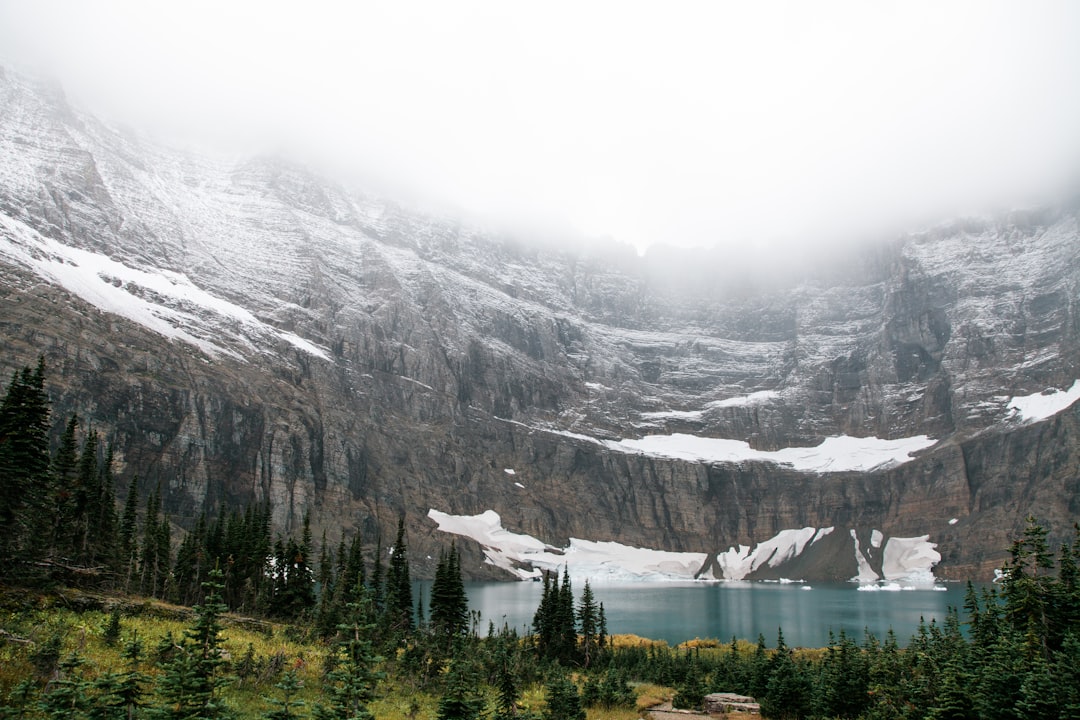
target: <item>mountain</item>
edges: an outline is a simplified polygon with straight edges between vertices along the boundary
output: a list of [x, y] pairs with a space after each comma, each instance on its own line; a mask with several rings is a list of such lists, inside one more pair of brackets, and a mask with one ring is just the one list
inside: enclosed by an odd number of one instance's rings
[[278, 531], [294, 531], [306, 509], [334, 541], [342, 530], [389, 540], [399, 514], [406, 515], [415, 574], [429, 574], [440, 546], [464, 537], [466, 571], [476, 577], [512, 577], [568, 562], [576, 573], [618, 577], [899, 578], [932, 572], [942, 578], [988, 578], [1031, 513], [1063, 537], [1080, 511], [1078, 434], [1080, 206], [1073, 204], [960, 220], [880, 244], [806, 259], [771, 277], [718, 256], [638, 255], [617, 245], [525, 241], [358, 192], [281, 159], [213, 157], [174, 150], [110, 127], [70, 105], [58, 88], [6, 71], [0, 78], [0, 371], [46, 359], [56, 428], [74, 411], [115, 444], [119, 477], [138, 475], [144, 492], [160, 482], [173, 523], [188, 528], [202, 509], [269, 499]]

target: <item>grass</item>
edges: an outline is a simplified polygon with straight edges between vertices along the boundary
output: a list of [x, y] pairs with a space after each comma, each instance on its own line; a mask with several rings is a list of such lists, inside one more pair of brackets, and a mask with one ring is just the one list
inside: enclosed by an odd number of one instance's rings
[[[125, 645], [137, 636], [143, 647], [141, 670], [151, 678], [147, 690], [152, 692], [153, 681], [163, 672], [153, 664], [158, 646], [169, 635], [178, 643], [193, 620], [192, 609], [139, 598], [107, 598], [77, 593], [35, 594], [0, 590], [0, 701], [22, 680], [32, 677], [38, 690], [46, 688], [56, 661], [77, 652], [84, 662], [81, 671], [85, 679], [92, 680], [111, 672], [125, 672], [128, 668], [122, 654]], [[274, 687], [285, 670], [294, 670], [303, 687], [295, 699], [306, 702], [302, 712], [309, 715], [314, 704], [321, 700], [323, 666], [331, 647], [323, 643], [306, 641], [289, 625], [257, 621], [228, 614], [222, 616], [224, 627], [222, 644], [232, 680], [222, 690], [222, 699], [242, 717], [259, 717], [271, 707], [266, 698], [281, 698], [282, 692]], [[399, 677], [382, 681], [370, 710], [381, 720], [429, 720], [436, 717], [438, 697]], [[637, 708], [589, 708], [587, 720], [635, 720], [640, 710], [672, 698], [672, 689], [651, 685], [636, 685]], [[544, 710], [544, 687], [540, 683], [524, 688], [518, 705], [538, 715]], [[106, 634], [112, 607], [122, 607], [120, 639], [110, 645]], [[638, 636], [622, 635], [614, 637], [616, 646], [664, 645]], [[51, 661], [41, 657], [52, 642], [60, 641]], [[492, 690], [488, 689], [487, 708], [495, 702]]]

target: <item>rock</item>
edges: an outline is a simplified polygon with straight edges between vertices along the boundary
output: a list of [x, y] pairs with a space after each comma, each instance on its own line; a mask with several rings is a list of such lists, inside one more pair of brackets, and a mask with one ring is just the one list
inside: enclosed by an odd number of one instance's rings
[[[143, 494], [162, 482], [165, 508], [174, 522], [188, 528], [202, 511], [269, 500], [277, 532], [296, 532], [305, 511], [312, 512], [315, 536], [362, 533], [369, 548], [392, 537], [398, 515], [406, 515], [416, 576], [428, 577], [447, 538], [426, 517], [429, 508], [460, 515], [499, 511], [505, 527], [562, 548], [571, 536], [660, 549], [717, 553], [798, 527], [837, 527], [831, 552], [799, 561], [807, 579], [847, 579], [855, 566], [850, 535], [929, 536], [943, 556], [936, 572], [948, 578], [988, 578], [1028, 514], [1038, 515], [1059, 539], [1080, 511], [1076, 410], [1024, 425], [1007, 411], [1008, 397], [1067, 387], [1080, 376], [1080, 252], [1075, 205], [956, 223], [780, 273], [767, 282], [724, 258], [639, 257], [615, 245], [587, 249], [575, 239], [532, 246], [346, 189], [297, 166], [266, 157], [239, 162], [187, 155], [112, 130], [67, 104], [62, 95], [8, 71], [0, 79], [0, 368], [4, 375], [45, 355], [56, 432], [74, 412], [115, 445], [120, 488], [137, 473]], [[677, 432], [744, 441], [761, 450], [813, 445], [840, 434], [894, 438], [928, 434], [940, 443], [907, 464], [863, 473], [802, 473], [766, 462], [699, 463], [615, 451], [601, 441]], [[464, 570], [474, 578], [499, 575], [475, 546], [463, 547]]]
[[749, 714], [760, 714], [760, 706], [754, 698], [732, 693], [713, 693], [705, 696], [704, 701], [704, 709], [707, 714], [724, 714], [734, 712]]

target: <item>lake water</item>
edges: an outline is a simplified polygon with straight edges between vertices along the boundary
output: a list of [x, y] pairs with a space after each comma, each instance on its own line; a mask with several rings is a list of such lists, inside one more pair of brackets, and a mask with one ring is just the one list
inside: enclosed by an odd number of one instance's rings
[[[836, 634], [842, 629], [861, 643], [866, 629], [882, 640], [891, 627], [903, 646], [916, 631], [921, 618], [943, 621], [950, 606], [962, 608], [966, 585], [960, 582], [937, 585], [939, 589], [863, 592], [854, 584], [754, 583], [701, 583], [599, 584], [591, 586], [597, 602], [603, 602], [609, 633], [629, 633], [666, 641], [672, 645], [695, 638], [714, 638], [726, 642], [734, 637], [755, 641], [760, 632], [770, 647], [775, 646], [778, 628], [782, 628], [788, 646], [819, 647], [827, 644], [830, 629]], [[480, 613], [478, 632], [485, 634], [490, 620], [499, 628], [505, 623], [521, 632], [527, 631], [542, 594], [542, 584], [533, 582], [465, 583], [471, 609]], [[430, 582], [417, 582], [413, 593], [422, 592], [426, 608], [430, 595]], [[575, 594], [579, 596], [583, 583], [574, 583]]]

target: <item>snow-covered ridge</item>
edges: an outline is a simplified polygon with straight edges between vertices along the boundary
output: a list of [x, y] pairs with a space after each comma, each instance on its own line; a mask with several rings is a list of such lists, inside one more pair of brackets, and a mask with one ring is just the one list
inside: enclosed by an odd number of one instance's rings
[[213, 341], [229, 334], [251, 349], [258, 349], [253, 342], [268, 336], [283, 340], [309, 354], [329, 360], [327, 353], [312, 343], [292, 333], [276, 329], [258, 319], [247, 310], [229, 301], [213, 295], [198, 287], [185, 275], [167, 270], [147, 271], [134, 268], [100, 254], [68, 246], [46, 237], [16, 219], [0, 213], [0, 254], [31, 270], [48, 282], [58, 285], [102, 311], [123, 317], [166, 337], [191, 344], [211, 355], [225, 354], [239, 358], [238, 354]]
[[[556, 548], [529, 535], [514, 533], [503, 528], [499, 514], [491, 509], [474, 516], [451, 515], [429, 508], [428, 517], [436, 523], [440, 531], [473, 539], [482, 546], [486, 562], [502, 569], [522, 580], [538, 577], [543, 572], [565, 568], [573, 579], [595, 582], [616, 582], [716, 580], [742, 581], [763, 568], [778, 568], [800, 556], [816, 543], [833, 532], [834, 527], [789, 529], [752, 547], [744, 545], [732, 548], [714, 557], [721, 576], [714, 575], [712, 559], [708, 553], [674, 552], [629, 546], [615, 542], [601, 542], [571, 538], [566, 548]], [[880, 581], [925, 584], [934, 582], [932, 569], [941, 559], [928, 535], [912, 538], [890, 537], [885, 543], [881, 575], [875, 572], [859, 547], [856, 531], [851, 529], [856, 559], [859, 563], [859, 574], [852, 580], [866, 585]], [[878, 546], [883, 535], [875, 529], [874, 534]]]

